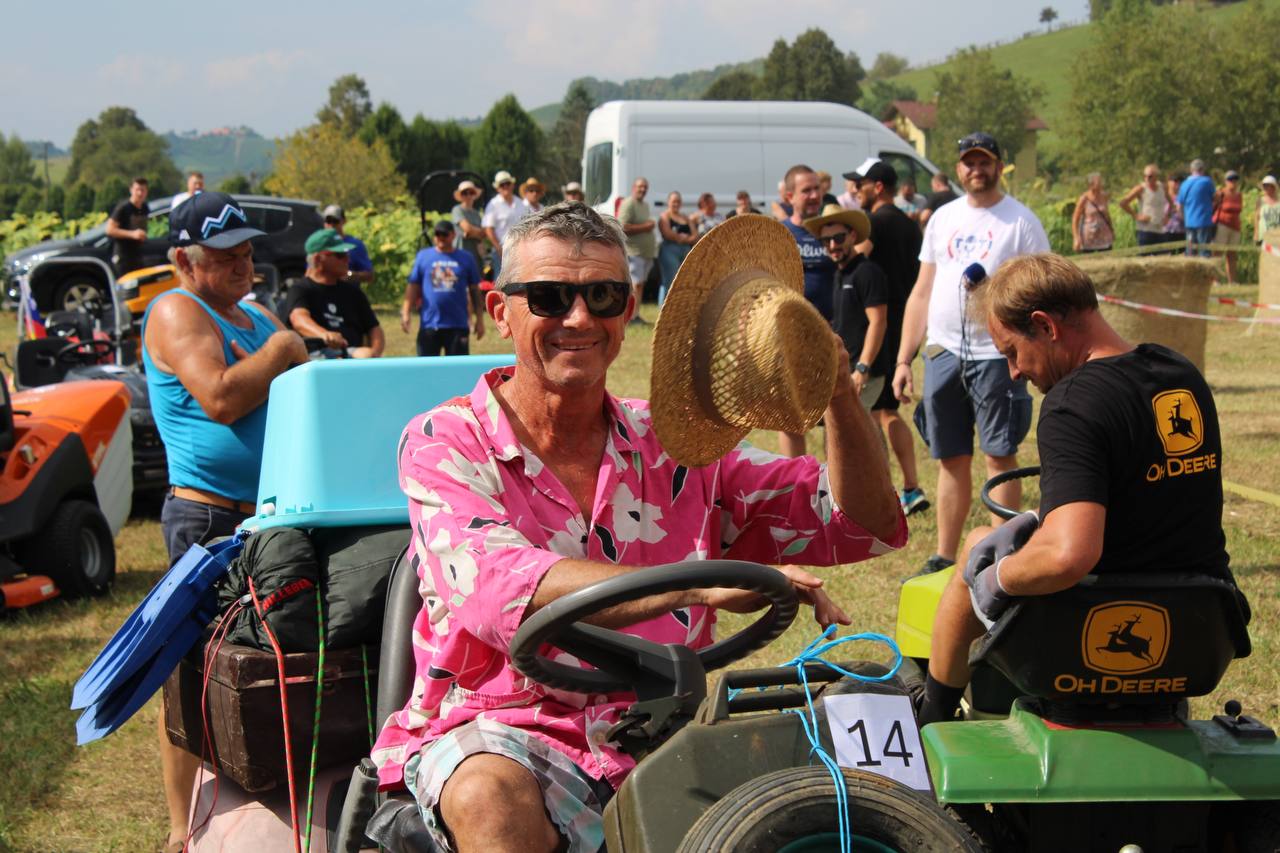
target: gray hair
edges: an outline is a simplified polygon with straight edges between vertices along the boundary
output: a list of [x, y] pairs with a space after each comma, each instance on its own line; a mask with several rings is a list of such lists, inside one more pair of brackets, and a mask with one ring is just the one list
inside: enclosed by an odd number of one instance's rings
[[601, 244], [616, 249], [625, 259], [626, 251], [626, 238], [622, 227], [614, 217], [602, 215], [583, 202], [571, 201], [549, 206], [520, 220], [507, 233], [503, 241], [501, 270], [495, 286], [500, 288], [514, 280], [518, 264], [518, 249], [521, 244], [540, 237], [551, 237], [571, 244], [569, 257], [580, 257], [585, 243]]
[[1189, 167], [1192, 174], [1203, 174], [1205, 170], [1205, 165], [1202, 159], [1197, 159], [1192, 160]]
[[[192, 244], [187, 246], [182, 247], [187, 258], [192, 265], [198, 265], [202, 263], [204, 259], [204, 248], [198, 244]], [[172, 265], [177, 266], [176, 258], [178, 247], [170, 247], [167, 252], [167, 258]]]

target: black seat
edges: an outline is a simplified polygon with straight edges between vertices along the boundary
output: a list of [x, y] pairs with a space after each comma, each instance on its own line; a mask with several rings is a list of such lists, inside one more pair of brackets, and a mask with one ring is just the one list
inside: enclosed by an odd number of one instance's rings
[[1230, 582], [1206, 575], [1090, 575], [1074, 587], [1052, 595], [1019, 599], [974, 648], [969, 663], [990, 665], [1005, 675], [1023, 695], [1043, 699], [1045, 708], [1072, 716], [1073, 706], [1171, 707], [1189, 697], [1206, 695], [1215, 688], [1232, 659], [1247, 657], [1251, 649], [1241, 595]]
[[39, 339], [21, 341], [18, 346], [15, 380], [19, 388], [30, 388], [58, 383], [64, 379], [69, 366], [56, 358], [58, 352], [68, 345], [69, 341], [61, 337], [48, 337]]

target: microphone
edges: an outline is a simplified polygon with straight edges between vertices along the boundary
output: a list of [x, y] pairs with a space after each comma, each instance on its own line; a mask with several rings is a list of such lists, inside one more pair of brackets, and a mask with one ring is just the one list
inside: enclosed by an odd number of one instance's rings
[[984, 267], [978, 262], [974, 262], [967, 266], [962, 273], [962, 283], [966, 291], [970, 291], [983, 283], [987, 277], [987, 273]]

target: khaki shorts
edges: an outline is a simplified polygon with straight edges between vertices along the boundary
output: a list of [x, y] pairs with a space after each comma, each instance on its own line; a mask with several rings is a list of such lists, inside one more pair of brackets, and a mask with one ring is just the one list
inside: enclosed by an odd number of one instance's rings
[[1241, 242], [1241, 231], [1219, 224], [1216, 229], [1215, 242], [1219, 244], [1230, 245], [1239, 245]]

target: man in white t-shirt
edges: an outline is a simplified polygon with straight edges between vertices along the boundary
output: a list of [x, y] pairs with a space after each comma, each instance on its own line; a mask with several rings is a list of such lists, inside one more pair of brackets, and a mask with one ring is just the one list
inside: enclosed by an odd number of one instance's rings
[[[997, 349], [984, 326], [967, 318], [968, 287], [995, 273], [1001, 263], [1016, 256], [1051, 251], [1043, 225], [1029, 209], [999, 189], [1003, 163], [997, 141], [987, 133], [976, 132], [960, 140], [957, 176], [967, 195], [940, 207], [929, 219], [924, 234], [917, 282], [908, 300], [893, 381], [894, 392], [903, 403], [914, 393], [911, 364], [927, 331], [923, 396], [915, 412], [914, 423], [940, 467], [937, 491], [938, 532], [937, 552], [926, 561], [921, 574], [953, 566], [972, 499], [971, 469], [975, 426], [986, 458], [988, 477], [1017, 466], [1016, 451], [1030, 428], [1032, 405], [1023, 380], [1010, 378], [1007, 362]], [[1019, 506], [1020, 486], [1016, 480], [995, 489], [992, 495], [1005, 506]]]
[[530, 212], [528, 206], [515, 193], [515, 179], [507, 170], [501, 170], [496, 173], [493, 184], [498, 193], [486, 204], [481, 224], [490, 243], [494, 246], [493, 259], [493, 275], [495, 281], [501, 269], [502, 251], [502, 242], [511, 226]]

